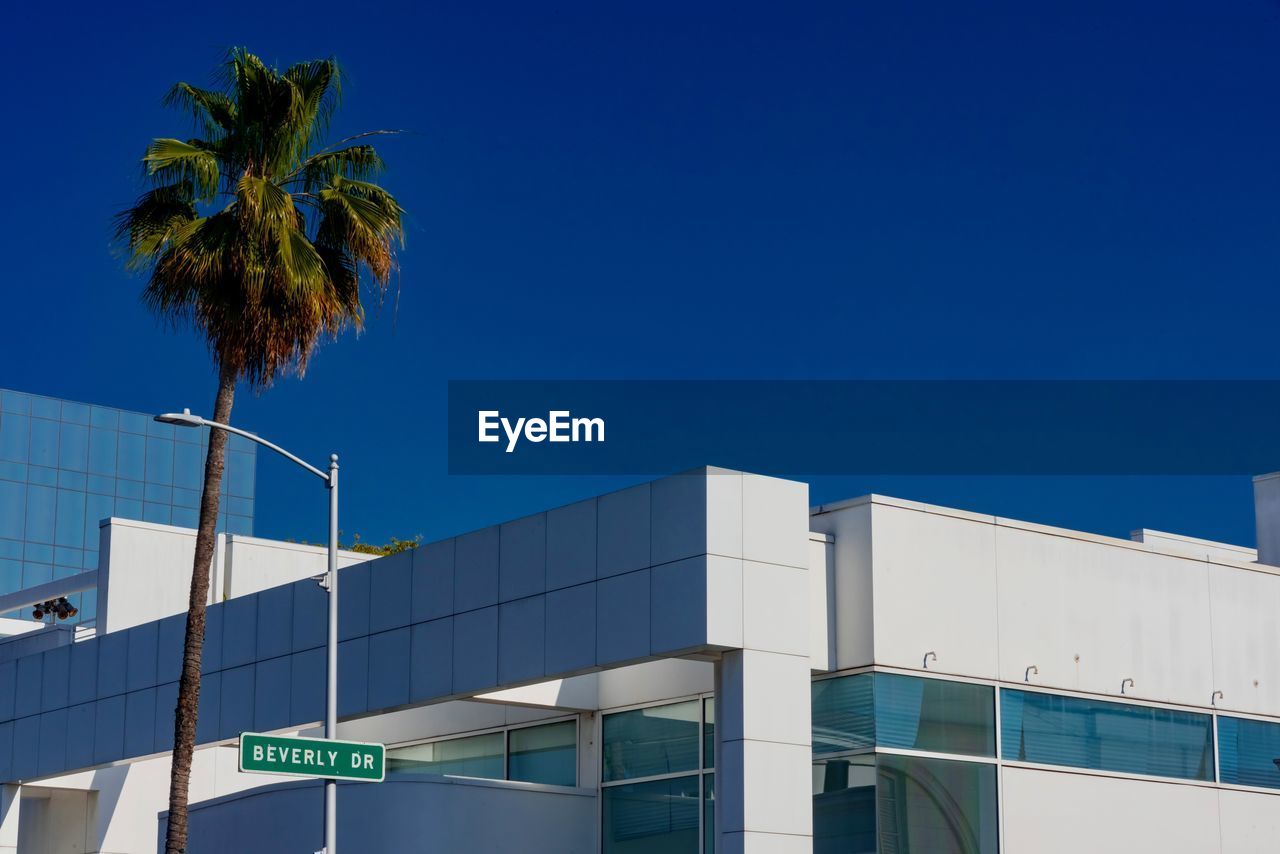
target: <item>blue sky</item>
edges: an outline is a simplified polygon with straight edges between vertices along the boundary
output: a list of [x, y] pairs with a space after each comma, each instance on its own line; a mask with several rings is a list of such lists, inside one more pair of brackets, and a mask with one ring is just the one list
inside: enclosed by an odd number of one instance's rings
[[[214, 379], [201, 343], [150, 318], [109, 246], [110, 217], [139, 191], [138, 158], [150, 137], [187, 134], [183, 119], [158, 103], [172, 81], [205, 82], [227, 47], [240, 44], [279, 64], [333, 53], [350, 74], [338, 133], [393, 126], [413, 132], [378, 143], [391, 167], [384, 180], [410, 212], [408, 242], [395, 290], [361, 335], [323, 346], [304, 381], [286, 380], [259, 397], [241, 393], [234, 420], [318, 461], [335, 448], [345, 460], [344, 530], [368, 537], [446, 535], [625, 484], [618, 478], [455, 478], [445, 473], [444, 388], [448, 378], [1276, 378], [1280, 264], [1280, 4], [946, 2], [898, 3], [568, 4], [221, 4], [218, 11], [137, 3], [102, 17], [38, 3], [9, 18], [14, 38], [0, 60], [9, 83], [0, 151], [10, 165], [0, 227], [9, 313], [0, 345], [0, 386], [143, 410], [210, 409]], [[1140, 525], [1253, 542], [1248, 478], [826, 478], [814, 481], [814, 502], [874, 491], [1120, 535]], [[283, 463], [261, 460], [258, 531], [266, 536], [322, 537], [324, 496]]]

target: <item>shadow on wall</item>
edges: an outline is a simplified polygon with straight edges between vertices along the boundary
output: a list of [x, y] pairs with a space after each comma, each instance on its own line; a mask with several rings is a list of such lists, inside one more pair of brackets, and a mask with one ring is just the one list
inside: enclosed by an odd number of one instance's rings
[[[595, 854], [595, 791], [576, 789], [550, 790], [542, 787], [477, 780], [407, 775], [375, 784], [340, 784], [338, 788], [338, 844], [355, 851], [407, 849], [427, 835], [433, 850], [453, 852], [510, 850], [512, 828], [519, 828], [521, 854]], [[283, 854], [288, 851], [308, 854], [322, 847], [322, 788], [319, 780], [268, 786], [190, 806], [190, 842], [187, 854]], [[158, 815], [158, 850], [163, 850], [167, 813]]]

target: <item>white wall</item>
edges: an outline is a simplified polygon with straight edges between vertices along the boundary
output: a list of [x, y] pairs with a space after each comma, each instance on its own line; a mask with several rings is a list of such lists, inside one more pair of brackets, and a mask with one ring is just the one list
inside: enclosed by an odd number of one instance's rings
[[[97, 627], [99, 634], [113, 632], [187, 611], [196, 532], [192, 529], [114, 518], [105, 520], [100, 529], [100, 547]], [[209, 603], [223, 601], [323, 573], [327, 568], [326, 548], [236, 535], [219, 534], [212, 564]], [[338, 564], [342, 568], [372, 559], [370, 555], [340, 550]]]
[[1221, 854], [1251, 854], [1276, 850], [1280, 837], [1280, 796], [1251, 792], [1222, 790], [1218, 793], [1221, 822]]
[[[186, 611], [189, 597], [191, 573], [195, 544], [195, 530], [112, 517], [104, 521], [100, 527], [99, 580], [96, 625], [100, 635]], [[214, 561], [214, 566], [220, 566], [225, 537], [219, 534]], [[210, 603], [215, 588], [211, 585]]]
[[[1217, 791], [1205, 787], [1157, 783], [1005, 767], [1003, 771], [1004, 849], [1009, 854], [1132, 854], [1152, 852], [1163, 854], [1221, 854]], [[1274, 849], [1274, 836], [1264, 847], [1230, 849], [1233, 854], [1255, 854]]]
[[90, 828], [94, 799], [93, 793], [26, 787], [21, 794], [18, 851], [22, 854], [82, 854], [98, 849], [91, 847]]
[[[167, 806], [170, 769], [170, 758], [163, 756], [40, 781], [38, 787], [23, 787], [23, 798], [30, 791], [39, 794], [62, 791], [71, 803], [88, 798], [92, 808], [88, 814], [85, 850], [102, 854], [135, 854], [154, 850], [158, 813]], [[200, 749], [194, 753], [189, 796], [192, 803], [239, 792], [271, 783], [291, 782], [293, 778], [240, 773], [236, 749], [220, 746]], [[64, 850], [55, 846], [65, 840], [65, 832], [59, 830], [51, 837], [44, 835], [50, 827], [28, 828], [25, 810], [20, 817], [20, 833], [55, 845], [50, 851]]]
[[1225, 559], [1234, 551], [1226, 548], [1196, 556], [1180, 544], [1170, 548], [1158, 538], [1138, 543], [874, 496], [857, 502], [815, 510], [813, 528], [835, 534], [835, 643], [837, 668], [874, 664], [921, 670], [926, 652], [937, 653], [928, 670], [1017, 683], [1035, 666], [1034, 684], [1118, 696], [1124, 679], [1134, 679], [1127, 695], [1208, 708], [1214, 691], [1225, 693], [1217, 704], [1222, 709], [1280, 716], [1280, 582], [1280, 572], [1259, 564]]
[[[327, 549], [323, 547], [263, 539], [238, 535], [227, 535], [219, 601], [246, 595], [327, 572]], [[371, 555], [343, 550], [338, 554], [338, 568], [342, 568], [374, 559]]]

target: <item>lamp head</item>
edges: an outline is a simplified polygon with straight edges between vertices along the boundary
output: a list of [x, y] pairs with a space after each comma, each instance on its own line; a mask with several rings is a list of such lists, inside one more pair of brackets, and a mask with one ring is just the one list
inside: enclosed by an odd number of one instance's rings
[[189, 409], [185, 408], [181, 413], [167, 413], [154, 416], [154, 420], [161, 423], [165, 423], [187, 427], [201, 427], [205, 425], [205, 421], [202, 417], [191, 414]]

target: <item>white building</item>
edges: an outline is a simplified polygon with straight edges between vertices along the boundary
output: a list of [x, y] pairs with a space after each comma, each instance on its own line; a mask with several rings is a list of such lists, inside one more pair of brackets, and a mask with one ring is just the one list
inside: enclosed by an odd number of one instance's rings
[[[339, 785], [339, 842], [344, 852], [404, 850], [580, 854], [870, 852], [1251, 854], [1275, 849], [1280, 819], [1280, 476], [1256, 479], [1260, 551], [1144, 530], [1127, 541], [876, 496], [810, 509], [806, 484], [709, 468], [656, 481], [369, 562], [349, 553], [342, 573], [340, 737], [388, 744], [387, 782]], [[151, 852], [162, 839], [172, 721], [193, 532], [112, 518], [101, 527], [97, 637], [53, 628], [0, 641], [0, 852]], [[325, 593], [311, 580], [324, 562], [320, 549], [226, 535], [215, 559], [191, 817], [191, 852], [313, 852], [322, 845], [319, 783], [241, 774], [232, 747], [241, 732], [313, 733], [322, 714]]]

